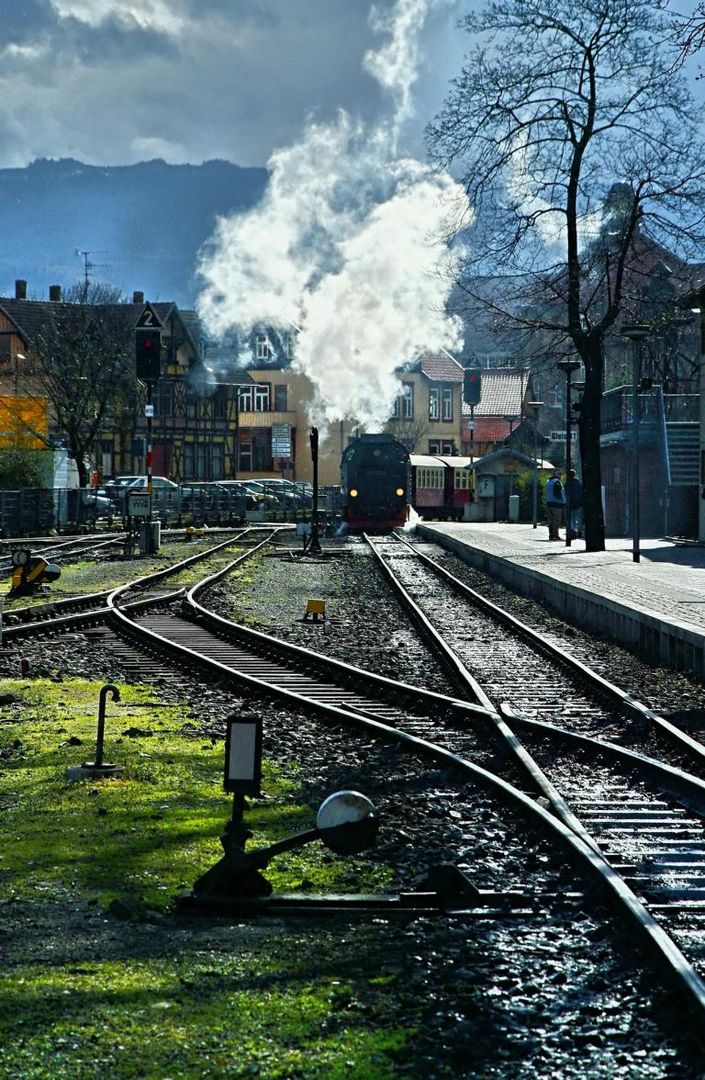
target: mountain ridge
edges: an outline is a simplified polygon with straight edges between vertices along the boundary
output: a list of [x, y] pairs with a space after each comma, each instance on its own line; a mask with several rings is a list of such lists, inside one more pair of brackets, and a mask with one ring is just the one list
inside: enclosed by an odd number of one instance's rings
[[265, 168], [239, 166], [218, 158], [201, 163], [172, 165], [158, 158], [129, 165], [89, 165], [72, 158], [39, 158], [25, 167], [0, 169], [0, 224], [3, 240], [0, 256], [0, 295], [13, 295], [15, 279], [27, 280], [27, 297], [46, 300], [51, 283], [66, 287], [83, 280], [87, 262], [90, 280], [118, 286], [126, 296], [139, 289], [150, 300], [173, 300], [182, 307], [192, 307], [198, 291], [196, 268], [198, 251], [213, 233], [217, 217], [252, 208], [262, 198], [269, 176]]

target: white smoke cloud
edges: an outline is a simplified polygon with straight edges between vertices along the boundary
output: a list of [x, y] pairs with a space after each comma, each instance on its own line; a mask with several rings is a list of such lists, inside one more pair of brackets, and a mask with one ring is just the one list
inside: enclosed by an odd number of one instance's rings
[[428, 0], [407, 0], [397, 4], [391, 14], [373, 7], [370, 16], [371, 25], [377, 32], [390, 34], [388, 44], [375, 51], [368, 51], [364, 59], [364, 68], [377, 79], [380, 84], [392, 93], [396, 103], [394, 122], [398, 132], [399, 126], [413, 114], [412, 90], [417, 77], [420, 55], [417, 30], [422, 26], [428, 10]]
[[366, 57], [366, 66], [393, 93], [392, 120], [370, 129], [341, 112], [335, 124], [311, 124], [300, 143], [273, 153], [269, 163], [271, 178], [264, 201], [250, 212], [221, 219], [198, 264], [204, 287], [198, 301], [199, 313], [210, 330], [219, 337], [232, 328], [249, 329], [260, 323], [284, 328], [299, 327], [294, 365], [313, 381], [317, 397], [311, 421], [323, 427], [330, 421], [351, 417], [370, 429], [384, 424], [399, 386], [394, 371], [426, 350], [460, 347], [459, 322], [444, 313], [451, 278], [440, 269], [449, 252], [438, 238], [444, 234], [448, 214], [465, 195], [450, 177], [412, 159], [395, 156], [398, 127], [408, 117], [418, 62], [417, 36], [432, 0], [397, 0], [388, 23], [374, 22], [391, 34], [387, 45]]

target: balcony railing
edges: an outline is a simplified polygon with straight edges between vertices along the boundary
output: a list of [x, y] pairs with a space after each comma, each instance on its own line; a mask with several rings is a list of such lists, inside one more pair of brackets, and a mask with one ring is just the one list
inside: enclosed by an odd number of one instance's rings
[[[666, 422], [690, 422], [699, 420], [699, 394], [662, 394], [659, 386], [650, 391], [638, 395], [639, 425], [646, 430], [660, 426], [661, 421], [659, 399], [662, 398], [664, 415]], [[633, 420], [633, 392], [631, 386], [622, 386], [606, 392], [603, 396], [601, 407], [601, 434], [608, 434], [631, 428]]]

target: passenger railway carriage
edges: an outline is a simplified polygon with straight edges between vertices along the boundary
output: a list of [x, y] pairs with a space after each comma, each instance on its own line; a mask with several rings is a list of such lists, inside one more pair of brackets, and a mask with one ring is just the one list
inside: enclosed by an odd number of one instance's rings
[[343, 518], [352, 531], [382, 531], [405, 525], [407, 520], [410, 488], [410, 468], [408, 451], [400, 441], [388, 434], [365, 434], [352, 441], [343, 452], [341, 464], [341, 478], [343, 505]]
[[411, 485], [411, 504], [416, 512], [425, 519], [452, 520], [461, 521], [465, 515], [465, 508], [474, 498], [472, 459], [468, 457], [451, 456], [411, 455], [410, 459], [412, 480]]

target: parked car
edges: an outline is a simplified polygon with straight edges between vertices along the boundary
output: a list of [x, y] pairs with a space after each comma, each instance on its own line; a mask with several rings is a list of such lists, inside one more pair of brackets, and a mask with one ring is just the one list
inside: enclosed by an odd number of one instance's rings
[[100, 518], [110, 517], [114, 511], [113, 502], [94, 488], [77, 488], [67, 490], [68, 504], [68, 516], [70, 520], [78, 522], [93, 522]]
[[248, 481], [240, 480], [219, 480], [217, 483], [219, 488], [226, 493], [226, 497], [235, 502], [239, 502], [243, 504], [245, 510], [261, 510], [264, 503], [262, 492], [250, 486]]
[[312, 503], [313, 490], [311, 486], [302, 482], [296, 482], [277, 477], [278, 478], [263, 478], [259, 481], [267, 491], [275, 495], [284, 506], [297, 508], [310, 507]]
[[[192, 490], [186, 485], [180, 485], [164, 476], [151, 476], [152, 483], [153, 505], [155, 509], [180, 509], [183, 499], [189, 499]], [[127, 511], [126, 498], [130, 491], [147, 491], [148, 478], [144, 475], [140, 476], [120, 476], [109, 482], [104, 483], [99, 491], [109, 496], [116, 507], [123, 513]]]
[[129, 483], [137, 479], [139, 479], [135, 476], [121, 476], [111, 480], [103, 482], [98, 489], [98, 495], [109, 498], [116, 508], [121, 508], [125, 490]]
[[243, 484], [248, 491], [255, 495], [259, 502], [266, 508], [274, 509], [280, 507], [280, 501], [275, 493], [267, 490], [266, 486], [262, 482], [250, 479], [234, 482]]

